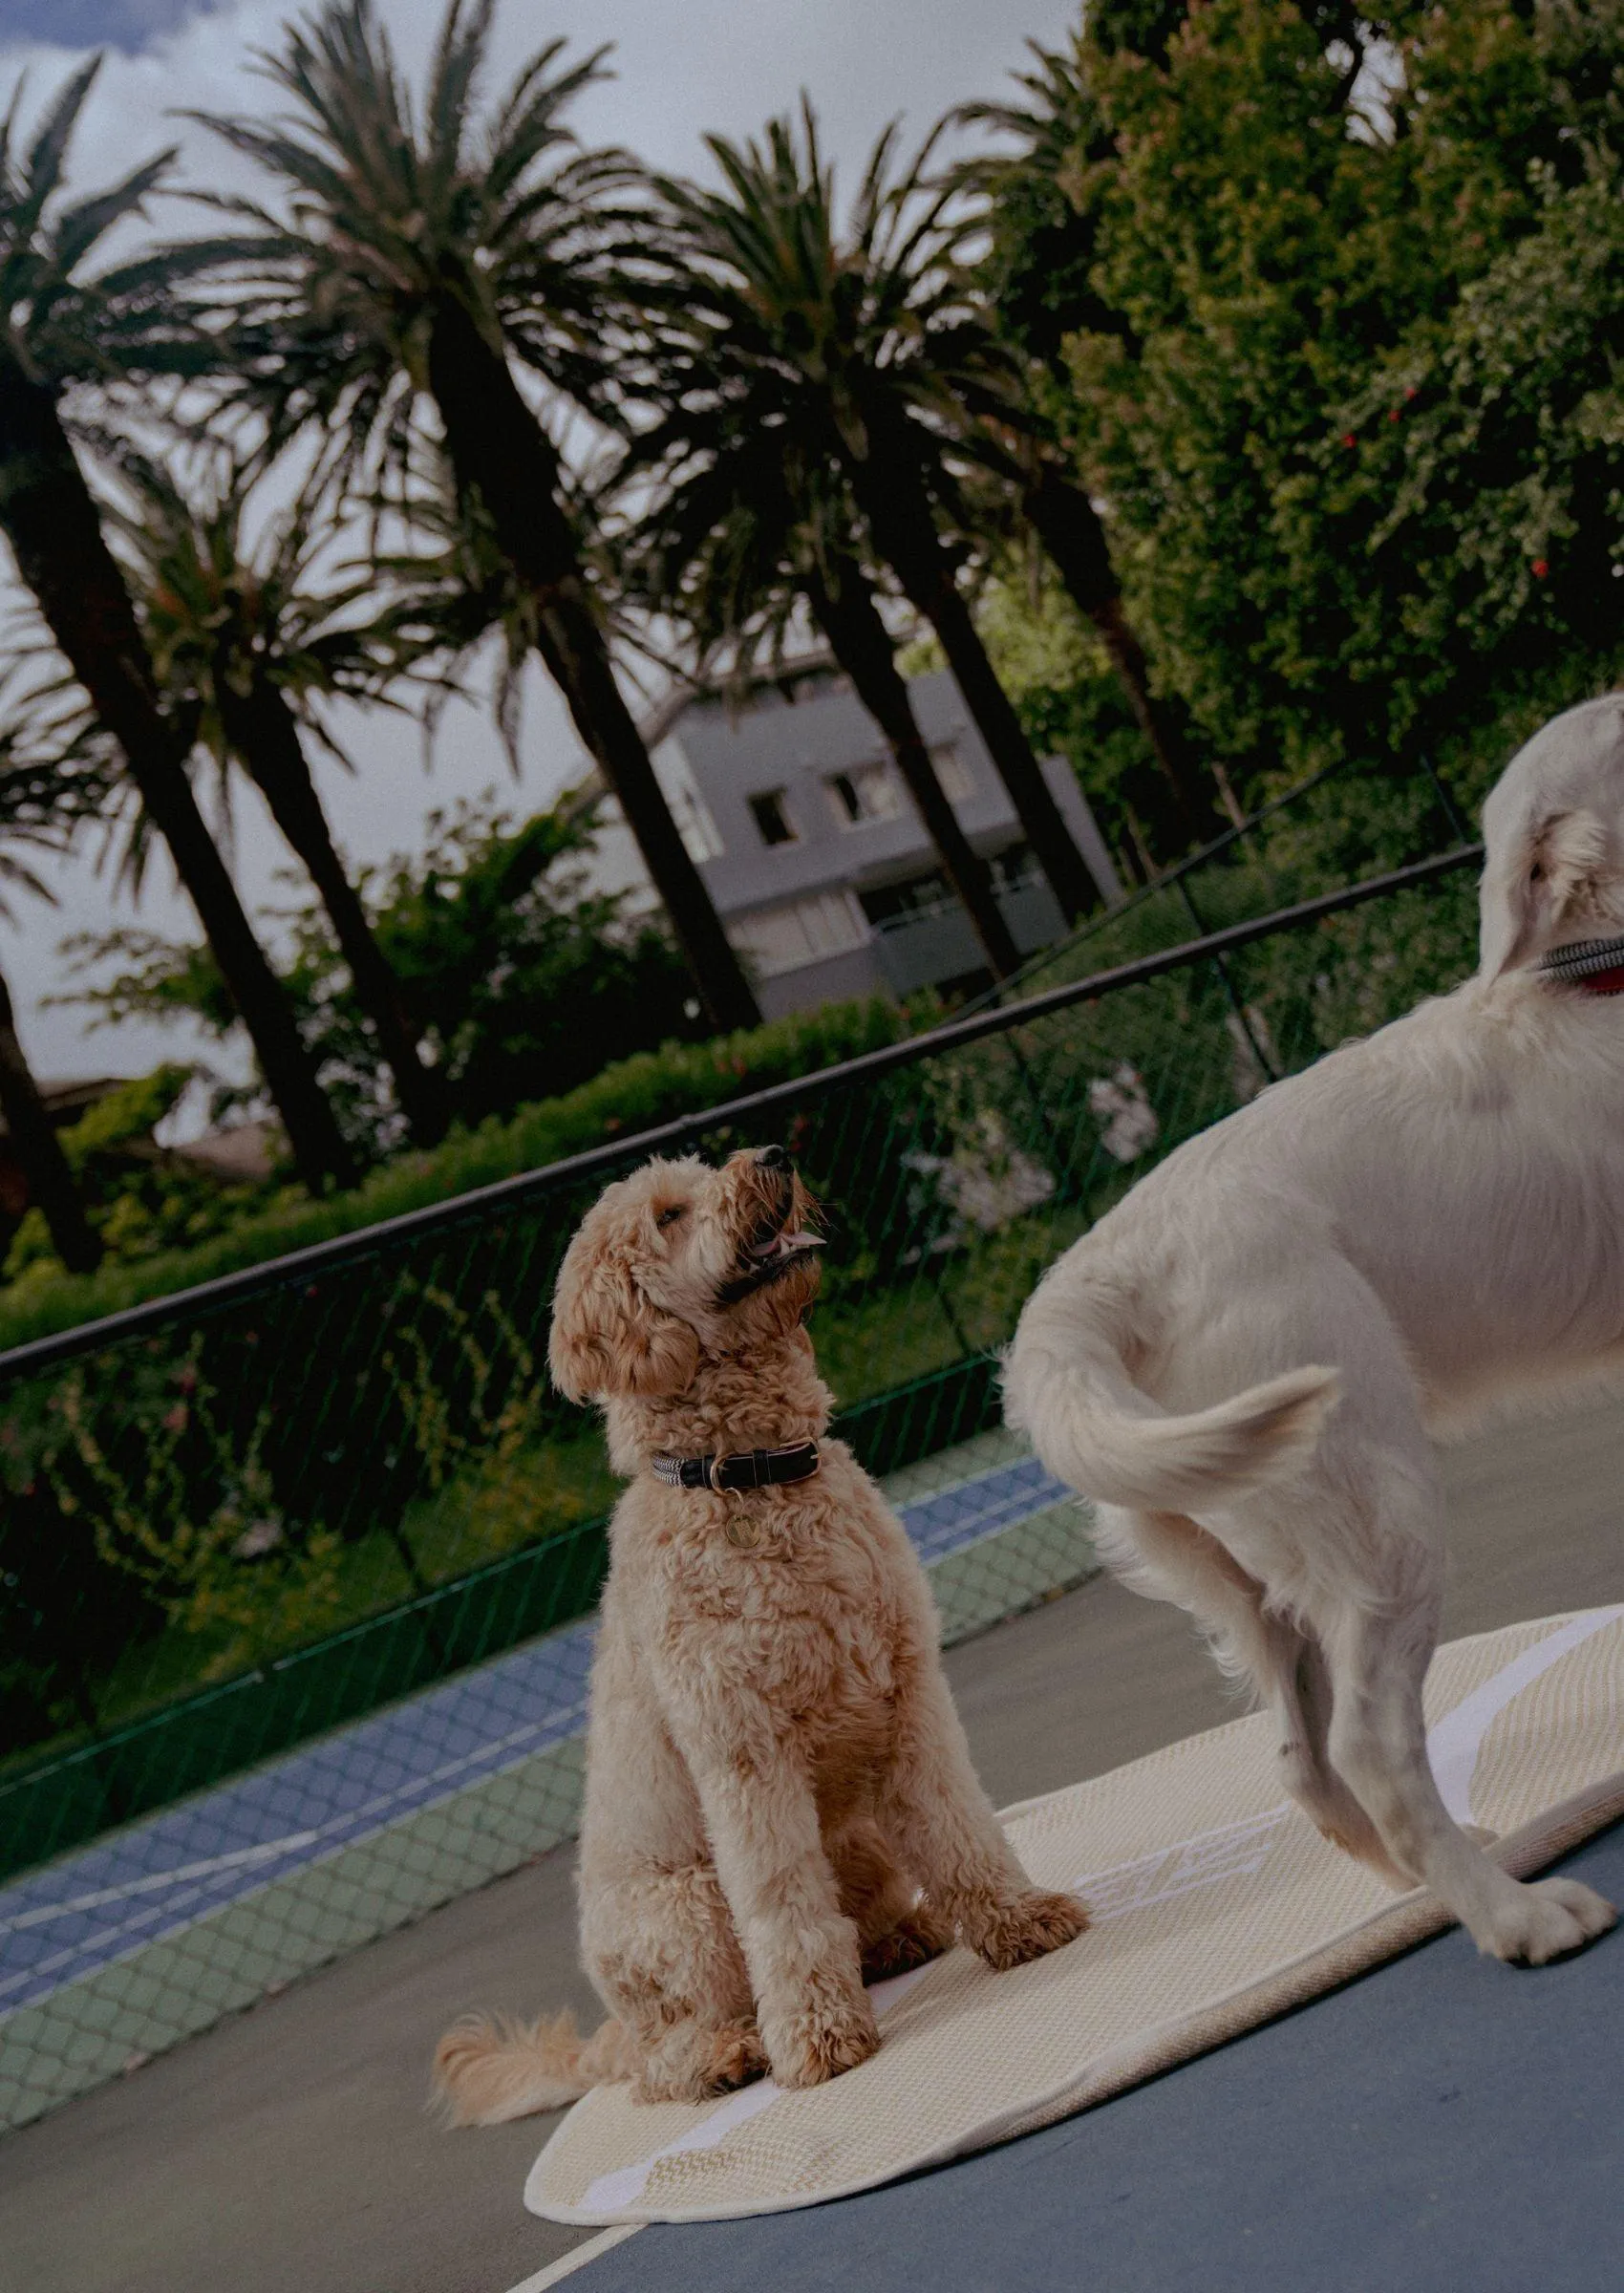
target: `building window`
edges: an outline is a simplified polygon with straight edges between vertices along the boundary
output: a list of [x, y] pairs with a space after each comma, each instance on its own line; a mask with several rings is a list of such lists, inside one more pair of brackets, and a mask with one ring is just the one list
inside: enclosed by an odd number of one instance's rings
[[949, 743], [930, 750], [931, 760], [944, 793], [951, 804], [963, 803], [974, 795], [975, 781], [955, 744]]
[[764, 844], [771, 847], [797, 841], [797, 833], [784, 809], [782, 789], [756, 794], [749, 799], [749, 807]]
[[888, 763], [868, 764], [831, 777], [827, 784], [837, 819], [844, 825], [857, 825], [898, 818], [902, 810], [902, 791]]
[[953, 894], [946, 878], [939, 870], [899, 883], [861, 893], [861, 905], [869, 923], [879, 930], [892, 929], [941, 911], [953, 902]]
[[740, 954], [750, 958], [759, 976], [768, 977], [864, 945], [870, 934], [863, 911], [849, 893], [834, 891], [813, 895], [729, 921], [729, 934]]
[[1037, 879], [1038, 871], [1036, 860], [1029, 845], [1020, 842], [1005, 847], [990, 863], [994, 889], [1000, 896], [1020, 891]]

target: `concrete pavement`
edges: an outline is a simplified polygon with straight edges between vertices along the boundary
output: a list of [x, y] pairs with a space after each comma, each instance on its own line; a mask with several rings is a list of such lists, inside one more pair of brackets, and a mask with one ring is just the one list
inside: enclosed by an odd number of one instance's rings
[[[562, 1850], [340, 1962], [118, 2083], [0, 2142], [0, 2293], [504, 2293], [583, 2235], [526, 2218], [518, 2193], [549, 2121], [454, 2136], [441, 2134], [421, 2109], [427, 2054], [443, 2023], [469, 2004], [595, 2008], [575, 1966], [569, 1854]], [[951, 1651], [947, 1662], [982, 1773], [996, 1801], [1025, 1797], [1106, 1769], [1233, 1713], [1229, 1694], [1180, 1616], [1099, 1580]], [[1449, 1459], [1452, 1576], [1445, 1632], [1451, 1638], [1528, 1616], [1624, 1599], [1624, 1406], [1613, 1404], [1484, 1437]]]

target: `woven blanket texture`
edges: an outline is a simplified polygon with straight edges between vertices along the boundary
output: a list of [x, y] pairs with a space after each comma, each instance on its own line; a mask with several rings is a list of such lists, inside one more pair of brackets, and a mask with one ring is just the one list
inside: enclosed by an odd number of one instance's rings
[[[531, 2212], [573, 2224], [725, 2218], [816, 2204], [1023, 2133], [1096, 2104], [1396, 1956], [1450, 1923], [1424, 1889], [1399, 1895], [1330, 1845], [1278, 1790], [1271, 1716], [1254, 1713], [1111, 1772], [1004, 1811], [1010, 1836], [1035, 1881], [1076, 1888], [1090, 1905], [1095, 1924], [1076, 1944], [1010, 1973], [994, 1974], [963, 1948], [875, 1989], [884, 2043], [868, 2064], [819, 2089], [785, 2093], [768, 2080], [703, 2104], [634, 2105], [628, 2086], [601, 2087], [577, 2103], [542, 2151], [524, 2192]], [[1495, 1853], [1517, 1876], [1536, 1872], [1624, 1811], [1624, 1607], [1535, 1620], [1452, 1643], [1437, 1653], [1426, 1687], [1432, 1763], [1451, 1812], [1499, 1834]]]

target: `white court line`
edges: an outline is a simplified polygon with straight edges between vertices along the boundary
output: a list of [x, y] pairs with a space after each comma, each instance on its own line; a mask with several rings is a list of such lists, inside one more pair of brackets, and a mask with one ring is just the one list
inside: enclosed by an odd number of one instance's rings
[[[193, 1924], [192, 1907], [209, 1889], [206, 1878], [177, 1887], [174, 1872], [148, 1875], [163, 1879], [174, 1891], [167, 1897], [91, 1936], [65, 1946], [37, 1962], [0, 1977], [0, 2024], [18, 2008], [5, 2004], [7, 1998], [78, 1962], [83, 1977], [98, 1974]], [[395, 1819], [387, 1815], [368, 1828], [369, 1818], [401, 1803], [407, 1787], [398, 1787], [316, 1828], [314, 1846], [331, 1837], [344, 1849], [361, 1847], [388, 1831]], [[407, 1808], [400, 1821], [431, 1811], [459, 1796], [457, 1786]], [[485, 1772], [481, 1782], [505, 1774], [538, 1753], [526, 1751]], [[536, 1723], [485, 1748], [507, 1749], [550, 1723]], [[438, 1768], [426, 1781], [438, 1784], [480, 1755], [471, 1754]], [[312, 1854], [284, 1876], [293, 1879], [323, 1857]], [[208, 1910], [223, 1912], [245, 1896], [221, 1897]], [[585, 1714], [584, 1701], [563, 1716], [569, 1719]], [[49, 1987], [29, 2003], [38, 2004], [55, 1993]], [[340, 1839], [346, 1827], [358, 1823], [364, 1827]], [[169, 1925], [155, 1929], [153, 1921], [167, 1918]]]
[[1428, 1751], [1434, 1774], [1449, 1814], [1458, 1824], [1472, 1821], [1470, 1791], [1482, 1744], [1493, 1720], [1519, 1692], [1573, 1647], [1624, 1617], [1624, 1604], [1584, 1613], [1530, 1646], [1460, 1704], [1428, 1733]]
[[0, 1918], [0, 1934], [14, 1932], [71, 1915], [99, 1909], [129, 1897], [208, 1876], [228, 1870], [254, 1866], [315, 1843], [320, 1833], [310, 1830], [148, 1875], [72, 1897], [41, 1904], [11, 1918]]
[[611, 2225], [577, 2246], [558, 2261], [510, 2289], [510, 2293], [545, 2293], [545, 2289], [555, 2285], [606, 2252], [637, 2233], [645, 2225], [638, 2223]]

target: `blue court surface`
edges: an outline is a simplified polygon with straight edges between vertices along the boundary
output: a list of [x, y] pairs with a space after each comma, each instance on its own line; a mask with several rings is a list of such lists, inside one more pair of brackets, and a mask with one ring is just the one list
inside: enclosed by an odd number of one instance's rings
[[[538, 1639], [0, 1888], [0, 2018], [214, 1912], [582, 1731], [594, 1627], [588, 1621]], [[910, 1537], [927, 1564], [972, 1546], [1069, 1496], [1034, 1458], [1006, 1462], [899, 1509]]]
[[[1624, 2286], [1624, 1929], [1559, 1966], [1526, 1971], [1485, 1961], [1455, 1929], [1395, 1963], [1100, 2108], [994, 2151], [846, 2200], [751, 2221], [643, 2228], [567, 2278], [575, 2293], [1619, 2293]], [[1624, 1826], [1617, 1826], [1561, 1864], [1624, 1904]]]

